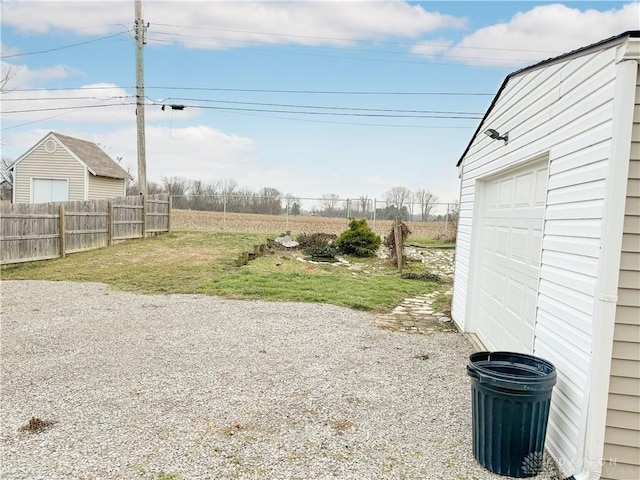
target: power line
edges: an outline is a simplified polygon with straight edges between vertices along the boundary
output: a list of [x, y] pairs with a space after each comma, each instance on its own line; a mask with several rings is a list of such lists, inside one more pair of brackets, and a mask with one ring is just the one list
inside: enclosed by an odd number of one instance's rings
[[66, 45], [44, 50], [29, 52], [15, 54], [9, 55], [1, 55], [0, 58], [4, 59], [39, 54], [48, 53], [61, 50], [79, 46], [93, 43], [115, 37], [120, 35], [123, 33], [118, 33], [107, 36], [102, 37], [95, 39], [77, 43], [73, 44]]
[[6, 111], [2, 112], [2, 115], [7, 115], [17, 113], [24, 113], [41, 112], [48, 111], [71, 110], [75, 110], [93, 108], [109, 107], [130, 105], [134, 105], [136, 103], [128, 102], [130, 103], [108, 104], [90, 105], [78, 106], [56, 107], [36, 109], [17, 110], [11, 111]]
[[19, 89], [12, 89], [8, 91], [2, 93], [19, 92], [27, 92], [50, 91], [63, 91], [86, 90], [97, 90], [120, 89], [132, 89], [136, 87], [107, 86], [92, 86], [90, 87], [69, 87], [47, 88]]
[[3, 102], [12, 101], [44, 101], [67, 100], [91, 100], [106, 101], [118, 99], [134, 98], [133, 94], [128, 96], [111, 96], [107, 98], [100, 98], [93, 96], [78, 96], [56, 97], [43, 97], [21, 98], [3, 98], [2, 100]]
[[[245, 47], [245, 49], [249, 49], [261, 52], [271, 52], [284, 55], [294, 55], [308, 57], [332, 58], [344, 60], [352, 60], [381, 62], [411, 64], [425, 66], [438, 65], [460, 67], [469, 67], [463, 63], [443, 62], [425, 61], [403, 60], [395, 59], [334, 55], [298, 51], [298, 52], [283, 50], [278, 50], [255, 47]], [[486, 68], [506, 68], [519, 59], [483, 58], [486, 59], [508, 62], [511, 64], [502, 66], [488, 65], [482, 66]], [[204, 47], [219, 47], [219, 45], [189, 42], [189, 45]], [[169, 43], [174, 44], [169, 40], [165, 40], [149, 37], [149, 42]], [[402, 54], [426, 57], [423, 55], [407, 52]], [[461, 57], [459, 58], [484, 59], [481, 57]], [[373, 50], [367, 50], [373, 53], [377, 52]], [[341, 50], [349, 50], [344, 48]]]
[[397, 124], [365, 123], [355, 122], [333, 121], [303, 118], [287, 117], [250, 113], [230, 111], [220, 111], [224, 113], [264, 118], [271, 118], [280, 120], [302, 122], [320, 123], [327, 124], [348, 125], [374, 127], [410, 128], [431, 129], [469, 129], [474, 127], [468, 126], [454, 126], [432, 125], [419, 125]]
[[[229, 107], [208, 106], [200, 105], [184, 105], [185, 108], [198, 108], [216, 110], [245, 111], [248, 112], [260, 112], [309, 115], [344, 116], [363, 117], [398, 118], [422, 118], [445, 119], [455, 119], [472, 120], [481, 119], [482, 116], [473, 117], [469, 116], [439, 115], [416, 115], [394, 114], [355, 113], [331, 112], [303, 111], [297, 111], [270, 109], [249, 108]], [[162, 105], [162, 103], [153, 102], [153, 105]]]
[[[297, 38], [312, 39], [329, 40], [351, 42], [389, 44], [406, 46], [408, 42], [392, 41], [386, 41], [374, 39], [366, 39], [343, 37], [335, 37], [317, 36], [293, 34], [288, 34], [272, 32], [263, 32], [242, 30], [226, 29], [212, 27], [192, 26], [187, 26], [171, 24], [157, 23], [153, 25], [176, 28], [217, 31], [235, 33], [242, 33], [258, 35]], [[521, 49], [498, 47], [482, 47], [456, 46], [456, 48], [483, 50], [510, 51], [521, 52], [547, 53], [554, 54], [563, 53], [560, 51], [543, 50], [531, 49]], [[450, 45], [439, 43], [431, 43], [421, 42], [420, 45], [442, 47], [447, 47]]]
[[[494, 96], [496, 93], [466, 92], [448, 92], [444, 91], [430, 92], [375, 91], [362, 91], [298, 90], [262, 89], [231, 88], [217, 87], [199, 87], [177, 86], [149, 86], [145, 85], [145, 89], [170, 90], [201, 91], [249, 92], [252, 93], [274, 93], [297, 94], [315, 94], [354, 95], [388, 95], [409, 96], [413, 95], [418, 96]], [[136, 87], [130, 86], [97, 86], [93, 87], [70, 87], [48, 88], [22, 89], [12, 89], [11, 92], [64, 91], [84, 90], [127, 89], [133, 89]]]
[[[231, 101], [193, 98], [171, 97], [171, 100], [177, 100], [201, 102], [206, 102], [230, 104], [250, 105], [278, 107], [297, 108], [322, 109], [327, 110], [342, 110], [365, 111], [388, 112], [411, 113], [447, 114], [462, 115], [473, 115], [478, 116], [483, 114], [480, 112], [469, 112], [449, 111], [427, 110], [388, 109], [376, 108], [348, 107], [325, 106], [309, 105], [283, 104], [273, 103], [251, 102]], [[158, 103], [156, 101], [147, 97], [151, 102]]]
[[[479, 56], [459, 55], [436, 53], [427, 56], [423, 54], [409, 51], [396, 51], [347, 47], [339, 45], [314, 45], [315, 48], [332, 48], [342, 50], [373, 53], [378, 54], [399, 55], [426, 58], [431, 57], [482, 60], [489, 60], [513, 63], [515, 61], [521, 61], [521, 58], [506, 58]], [[276, 45], [275, 43], [263, 42], [258, 40], [242, 39], [236, 39], [225, 37], [215, 37], [158, 31], [152, 31], [152, 35], [162, 35], [183, 38], [191, 38], [233, 43], [237, 47], [252, 45], [257, 46], [265, 44]], [[248, 49], [274, 52], [284, 54], [290, 54], [336, 58], [344, 58], [402, 63], [426, 64], [423, 62], [378, 58], [354, 57], [337, 56], [311, 53], [307, 52], [298, 52], [246, 47]], [[547, 52], [531, 50], [511, 49], [504, 49], [488, 47], [459, 47], [461, 48], [495, 50], [521, 53], [526, 52], [559, 54], [559, 51]], [[220, 45], [208, 43], [199, 43], [188, 41], [188, 45], [216, 47]], [[447, 45], [441, 44], [419, 43], [418, 46], [428, 46], [447, 47]], [[167, 40], [150, 37], [150, 40], [163, 43], [175, 43]], [[449, 65], [462, 66], [457, 63], [437, 63], [443, 65]], [[300, 36], [304, 38], [326, 38], [324, 37], [312, 37]], [[436, 63], [430, 61], [429, 66]], [[270, 35], [260, 33], [256, 35]]]
[[338, 91], [316, 90], [290, 90], [268, 89], [252, 89], [230, 88], [208, 87], [188, 87], [166, 86], [145, 86], [146, 89], [180, 90], [195, 91], [216, 91], [239, 92], [266, 93], [306, 94], [324, 94], [347, 95], [414, 95], [419, 96], [423, 95], [430, 96], [494, 96], [495, 93], [454, 92], [410, 92], [388, 91]]

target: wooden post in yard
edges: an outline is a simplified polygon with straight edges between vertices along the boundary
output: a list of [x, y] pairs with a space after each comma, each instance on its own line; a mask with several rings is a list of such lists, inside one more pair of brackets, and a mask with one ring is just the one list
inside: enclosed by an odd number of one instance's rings
[[168, 222], [167, 220], [168, 228], [168, 233], [171, 233], [171, 225], [172, 205], [172, 197], [170, 193], [168, 196]]
[[107, 206], [108, 210], [107, 225], [107, 231], [108, 239], [107, 243], [109, 247], [113, 245], [114, 229], [114, 209], [112, 200], [108, 200]]
[[394, 234], [395, 246], [397, 261], [397, 267], [401, 273], [402, 272], [403, 262], [403, 245], [402, 232], [401, 221], [400, 217], [396, 217], [394, 225]]
[[146, 233], [147, 211], [147, 196], [143, 194], [142, 201], [143, 199], [142, 212], [142, 238], [145, 239], [146, 237]]
[[62, 202], [59, 207], [59, 227], [60, 243], [59, 241], [60, 249], [60, 257], [64, 258], [66, 255], [66, 237], [65, 233], [66, 227], [65, 210], [64, 205]]

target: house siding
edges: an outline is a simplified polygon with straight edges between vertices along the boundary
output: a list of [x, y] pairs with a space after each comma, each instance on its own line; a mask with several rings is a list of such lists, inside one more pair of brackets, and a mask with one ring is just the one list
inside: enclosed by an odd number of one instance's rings
[[104, 177], [97, 177], [90, 174], [89, 177], [89, 190], [88, 194], [89, 200], [110, 198], [124, 196], [125, 194], [125, 179], [116, 179]]
[[14, 178], [16, 179], [15, 190], [15, 203], [27, 203], [31, 202], [32, 179], [63, 179], [68, 180], [68, 201], [85, 200], [85, 168], [76, 160], [59, 144], [53, 153], [48, 153], [45, 149], [43, 141], [15, 166]]
[[607, 462], [603, 466], [601, 479], [610, 480], [635, 480], [640, 478], [640, 390], [640, 69], [639, 71], [636, 92], [630, 163], [627, 186], [623, 235], [614, 339], [603, 459]]
[[492, 128], [509, 133], [510, 140], [507, 145], [478, 134], [464, 157], [460, 216], [456, 254], [457, 263], [454, 284], [453, 319], [464, 330], [472, 330], [473, 280], [469, 275], [471, 259], [477, 254], [473, 216], [477, 211], [476, 186], [483, 178], [547, 155], [549, 159], [548, 190], [545, 208], [535, 331], [534, 354], [551, 361], [558, 369], [558, 380], [553, 395], [546, 446], [566, 474], [573, 474], [581, 468], [585, 437], [588, 382], [592, 344], [593, 322], [606, 176], [611, 145], [616, 71], [614, 48], [604, 48], [578, 57], [565, 59], [510, 78], [493, 110], [488, 114], [480, 130]]

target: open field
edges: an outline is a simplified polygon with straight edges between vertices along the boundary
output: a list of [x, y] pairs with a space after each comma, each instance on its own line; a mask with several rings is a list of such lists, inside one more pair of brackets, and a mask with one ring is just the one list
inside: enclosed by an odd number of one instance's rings
[[[339, 234], [347, 228], [349, 221], [345, 218], [311, 216], [275, 215], [215, 212], [173, 209], [172, 214], [172, 228], [181, 229], [223, 230], [232, 231], [276, 233], [290, 231], [294, 234], [305, 233], [322, 233]], [[413, 236], [434, 238], [446, 234], [452, 234], [451, 225], [447, 225], [443, 222], [405, 222], [411, 230]], [[378, 235], [387, 235], [393, 224], [393, 220], [368, 220], [369, 225]]]

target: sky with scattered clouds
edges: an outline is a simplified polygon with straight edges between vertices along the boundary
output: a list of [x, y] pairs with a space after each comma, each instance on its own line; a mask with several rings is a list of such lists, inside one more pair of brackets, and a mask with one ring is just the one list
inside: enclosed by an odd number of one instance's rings
[[[640, 4], [636, 1], [565, 2], [445, 1], [198, 1], [142, 0], [143, 18], [148, 26], [144, 51], [147, 172], [150, 182], [173, 176], [213, 183], [233, 178], [239, 186], [257, 191], [268, 186], [304, 199], [333, 193], [343, 198], [380, 198], [394, 186], [430, 190], [444, 202], [456, 201], [459, 187], [456, 164], [504, 78], [517, 69], [627, 31], [640, 29]], [[136, 175], [136, 153], [134, 1], [78, 0], [3, 0], [1, 7], [1, 68], [10, 77], [2, 92], [2, 157], [16, 159], [50, 131], [94, 141]], [[172, 110], [171, 105], [185, 105], [184, 110]]]

